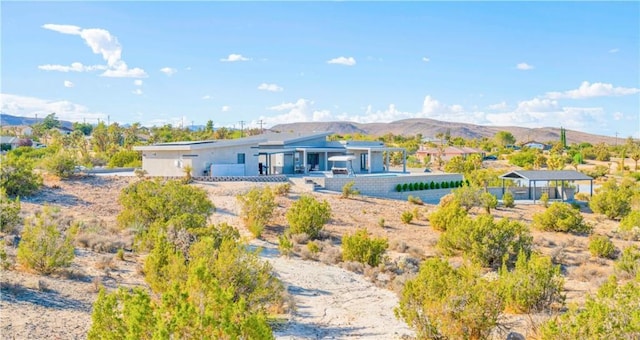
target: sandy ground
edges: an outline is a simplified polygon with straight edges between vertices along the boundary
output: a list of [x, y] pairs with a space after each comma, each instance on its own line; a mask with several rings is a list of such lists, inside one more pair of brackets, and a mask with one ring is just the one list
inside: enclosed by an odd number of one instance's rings
[[[282, 280], [293, 299], [293, 311], [275, 331], [277, 339], [396, 339], [414, 334], [404, 323], [394, 318], [393, 309], [398, 301], [392, 287], [373, 283], [363, 275], [348, 271], [337, 265], [329, 265], [295, 256], [291, 258], [277, 256], [277, 236], [286, 228], [285, 211], [303, 192], [295, 186], [288, 197], [278, 197], [278, 207], [272, 222], [265, 230], [263, 240], [251, 240], [251, 245], [263, 247], [262, 257], [273, 265], [276, 275]], [[0, 336], [4, 339], [84, 339], [91, 324], [91, 307], [100, 285], [113, 289], [119, 285], [146, 286], [140, 273], [141, 259], [128, 251], [124, 261], [114, 260], [112, 255], [96, 249], [79, 247], [72, 267], [63, 275], [44, 277], [25, 272], [19, 268], [1, 273], [0, 318]], [[391, 258], [409, 256], [421, 258], [438, 255], [435, 245], [440, 233], [430, 228], [426, 215], [437, 208], [430, 205], [416, 206], [404, 201], [393, 201], [366, 197], [344, 200], [337, 194], [313, 192], [314, 197], [328, 200], [332, 209], [332, 219], [326, 227], [331, 240], [337, 248], [341, 236], [366, 226], [372, 235], [387, 237], [392, 245], [401, 244], [405, 247], [392, 246], [388, 253]], [[99, 220], [98, 234], [110, 235], [113, 239], [126, 241], [129, 236], [116, 231], [115, 220], [120, 208], [116, 201], [120, 191], [136, 177], [91, 177], [66, 181], [47, 181], [47, 187], [35, 198], [22, 200], [22, 206], [25, 217], [46, 204], [58, 206], [63, 213], [75, 219], [88, 222]], [[580, 302], [613, 272], [613, 260], [592, 259], [588, 251], [588, 237], [533, 231], [536, 249], [555, 258], [562, 264], [566, 282], [567, 302]], [[249, 189], [254, 183], [235, 182], [229, 183], [195, 184], [206, 190], [218, 211], [210, 218], [213, 223], [226, 222], [237, 227], [249, 239], [249, 234], [240, 221], [235, 196]], [[545, 209], [538, 205], [518, 205], [514, 208], [494, 210], [494, 215], [530, 222], [533, 214]], [[611, 236], [617, 223], [592, 214], [587, 208], [583, 208], [585, 219], [595, 226], [596, 232]], [[421, 218], [407, 225], [400, 222], [400, 214], [404, 211], [418, 209]], [[528, 326], [524, 316], [506, 316], [520, 323], [512, 327], [526, 335]], [[614, 242], [619, 249], [630, 243], [614, 238]], [[13, 247], [7, 246], [10, 257], [16, 253]], [[380, 219], [384, 219], [384, 227], [379, 226]]]

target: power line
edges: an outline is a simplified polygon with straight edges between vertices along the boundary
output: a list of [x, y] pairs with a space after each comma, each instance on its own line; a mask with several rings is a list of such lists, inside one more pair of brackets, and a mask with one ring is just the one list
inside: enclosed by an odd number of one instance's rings
[[259, 120], [258, 123], [260, 127], [260, 132], [262, 135], [263, 131], [263, 124], [264, 124], [263, 120]]

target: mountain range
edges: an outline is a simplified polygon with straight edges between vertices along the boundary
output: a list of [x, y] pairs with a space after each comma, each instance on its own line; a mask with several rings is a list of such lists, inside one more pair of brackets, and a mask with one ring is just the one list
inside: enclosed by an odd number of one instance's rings
[[[394, 135], [411, 136], [420, 134], [425, 138], [435, 139], [440, 134], [448, 133], [453, 137], [461, 137], [467, 139], [479, 139], [484, 137], [491, 138], [499, 131], [507, 131], [512, 133], [519, 144], [529, 141], [547, 142], [560, 140], [560, 127], [529, 128], [513, 126], [490, 126], [453, 122], [449, 122], [422, 118], [424, 119], [408, 119], [385, 123], [360, 123], [340, 121], [326, 122], [305, 122], [282, 124], [272, 126], [271, 131], [308, 133], [322, 131], [328, 131], [342, 135], [356, 133], [375, 136], [382, 136], [389, 133]], [[588, 142], [592, 144], [605, 143], [611, 145], [624, 142], [623, 138], [618, 138], [593, 134], [572, 130], [566, 130], [567, 143], [577, 143]], [[37, 123], [36, 118], [16, 116], [2, 113], [0, 117], [0, 126], [32, 125]], [[60, 120], [62, 126], [72, 128], [72, 122]]]
[[[442, 121], [430, 119], [406, 119], [387, 123], [322, 122], [307, 122], [280, 124], [272, 127], [271, 131], [287, 132], [291, 131], [305, 133], [323, 131], [329, 131], [341, 135], [358, 133], [367, 135], [380, 136], [390, 133], [394, 135], [411, 136], [420, 134], [425, 138], [435, 139], [440, 134], [449, 133], [451, 137], [461, 137], [465, 139], [480, 139], [484, 137], [491, 138], [499, 131], [507, 131], [512, 133], [518, 143], [524, 143], [530, 141], [547, 142], [560, 140], [560, 127], [553, 127], [531, 128], [512, 126], [489, 126], [464, 123]], [[587, 142], [593, 144], [604, 143], [609, 144], [622, 143], [625, 139], [587, 133], [573, 130], [566, 130], [567, 144]]]

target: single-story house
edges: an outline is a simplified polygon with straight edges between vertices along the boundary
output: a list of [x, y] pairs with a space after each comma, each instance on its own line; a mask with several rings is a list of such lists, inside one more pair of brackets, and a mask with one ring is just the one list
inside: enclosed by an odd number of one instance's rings
[[426, 148], [422, 145], [419, 150], [417, 150], [415, 156], [423, 162], [427, 159], [435, 160], [439, 155], [443, 161], [449, 161], [454, 157], [459, 156], [466, 159], [469, 155], [477, 154], [484, 158], [485, 152], [482, 150], [477, 149], [463, 146], [447, 146], [443, 148]]
[[543, 143], [535, 141], [530, 141], [523, 143], [522, 146], [524, 148], [538, 149], [542, 151], [544, 150], [548, 150], [552, 147], [550, 145]]
[[[559, 199], [563, 201], [567, 200], [572, 201], [578, 187], [573, 184], [577, 181], [589, 181], [589, 194], [593, 195], [593, 178], [580, 172], [572, 170], [515, 170], [506, 173], [499, 177], [502, 179], [502, 195], [508, 190], [510, 190], [515, 199], [539, 200], [544, 192], [551, 199]], [[509, 180], [517, 182], [519, 186], [508, 188], [505, 187], [505, 180]]]
[[333, 156], [352, 155], [350, 161], [355, 173], [375, 173], [388, 171], [389, 152], [400, 151], [406, 160], [406, 151], [402, 148], [387, 148], [382, 142], [348, 141], [327, 141], [330, 132], [308, 134], [290, 133], [272, 133], [230, 140], [216, 140], [162, 143], [145, 146], [135, 146], [133, 150], [142, 151], [143, 168], [150, 176], [184, 176], [183, 168], [191, 166], [193, 176], [250, 176], [280, 174], [307, 174], [312, 171], [331, 171], [332, 162], [328, 159]]
[[12, 150], [18, 147], [18, 144], [19, 138], [12, 136], [0, 136], [0, 149], [3, 151], [7, 151]]

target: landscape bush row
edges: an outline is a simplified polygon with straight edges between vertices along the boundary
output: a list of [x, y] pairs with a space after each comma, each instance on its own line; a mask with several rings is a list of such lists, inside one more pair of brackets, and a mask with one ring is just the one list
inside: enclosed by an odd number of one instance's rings
[[453, 181], [433, 182], [435, 181], [427, 182], [421, 182], [409, 183], [397, 184], [395, 188], [397, 192], [428, 190], [441, 189], [456, 188], [460, 187], [464, 185], [469, 185], [469, 182], [460, 180], [461, 181]]

